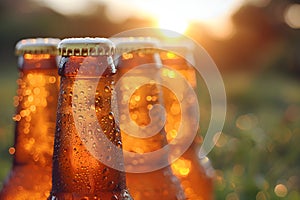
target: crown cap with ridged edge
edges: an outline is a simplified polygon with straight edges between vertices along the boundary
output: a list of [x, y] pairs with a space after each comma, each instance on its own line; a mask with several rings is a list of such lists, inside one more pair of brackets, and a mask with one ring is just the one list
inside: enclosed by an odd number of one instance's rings
[[62, 40], [58, 45], [58, 47], [59, 55], [64, 56], [92, 56], [107, 55], [109, 56], [114, 54], [115, 50], [115, 46], [112, 41], [106, 38], [93, 38], [88, 37], [84, 38], [67, 38]]
[[57, 46], [58, 44], [61, 40], [57, 38], [29, 38], [27, 39], [23, 39], [19, 41], [16, 45], [15, 50], [16, 55], [22, 55], [27, 53], [30, 54], [50, 54], [57, 55]]
[[159, 40], [156, 39], [151, 37], [114, 37], [110, 38], [114, 43], [116, 46], [116, 53], [120, 54], [137, 50], [140, 51], [145, 51], [145, 52], [157, 49], [157, 48], [159, 44]]
[[184, 57], [185, 56], [188, 54], [189, 54], [194, 51], [195, 47], [194, 43], [193, 43], [189, 41], [164, 41], [160, 43], [159, 47], [166, 50], [171, 51]]

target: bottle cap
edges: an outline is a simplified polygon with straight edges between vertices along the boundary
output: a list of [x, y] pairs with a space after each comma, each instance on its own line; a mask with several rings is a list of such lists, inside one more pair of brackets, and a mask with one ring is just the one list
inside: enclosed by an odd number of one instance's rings
[[57, 55], [57, 46], [60, 41], [60, 39], [56, 38], [29, 38], [27, 39], [23, 39], [19, 41], [16, 45], [15, 50], [16, 55], [22, 55], [27, 53], [30, 54], [50, 54]]
[[112, 41], [108, 39], [104, 38], [91, 38], [88, 37], [84, 38], [67, 38], [62, 40], [58, 45], [58, 47], [59, 55], [64, 56], [90, 56], [109, 55], [113, 55], [115, 50], [115, 47]]
[[193, 43], [188, 41], [183, 41], [179, 42], [178, 41], [174, 42], [164, 42], [160, 43], [160, 48], [165, 49], [180, 55], [184, 57], [189, 54], [193, 52], [195, 47]]
[[150, 37], [116, 37], [110, 39], [115, 43], [116, 47], [116, 53], [120, 54], [124, 53], [138, 50], [139, 51], [150, 51], [156, 49], [157, 49], [159, 42], [157, 39]]

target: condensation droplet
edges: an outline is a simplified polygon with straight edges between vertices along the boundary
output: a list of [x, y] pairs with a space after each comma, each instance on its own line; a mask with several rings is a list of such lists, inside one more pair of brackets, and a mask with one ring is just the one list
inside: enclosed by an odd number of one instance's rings
[[109, 169], [108, 168], [104, 168], [102, 171], [102, 174], [104, 174], [108, 173]]
[[95, 110], [95, 105], [93, 103], [90, 107], [91, 110]]
[[110, 86], [105, 86], [104, 89], [104, 91], [108, 93], [108, 92], [112, 91], [111, 90]]
[[110, 120], [113, 120], [114, 119], [114, 115], [113, 112], [110, 112], [108, 117], [109, 117]]
[[151, 101], [152, 100], [152, 96], [147, 96], [146, 99], [147, 101]]
[[122, 142], [120, 141], [117, 142], [117, 147], [121, 148], [122, 146]]
[[112, 159], [112, 157], [111, 156], [107, 156], [106, 159], [107, 161], [111, 161]]

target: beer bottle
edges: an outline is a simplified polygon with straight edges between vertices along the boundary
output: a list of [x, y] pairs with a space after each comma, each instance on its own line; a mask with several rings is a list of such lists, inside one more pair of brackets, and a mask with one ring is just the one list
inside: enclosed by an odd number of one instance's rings
[[116, 72], [112, 57], [115, 48], [113, 44], [110, 40], [103, 38], [69, 38], [61, 41], [58, 46], [59, 53], [62, 57], [59, 66], [59, 74], [61, 78], [58, 106], [53, 158], [52, 189], [49, 199], [68, 200], [66, 199], [79, 200], [101, 200], [130, 200], [131, 198], [126, 188], [125, 172], [119, 167], [123, 164], [121, 136], [115, 118], [113, 110], [115, 105], [115, 94], [113, 86], [114, 82], [114, 75]]
[[19, 57], [19, 74], [17, 95], [14, 99], [14, 104], [16, 107], [16, 113], [13, 118], [15, 122], [15, 139], [14, 146], [9, 149], [10, 154], [14, 154], [13, 164], [12, 169], [0, 193], [0, 200], [17, 200], [40, 199], [46, 199], [49, 194], [51, 187], [51, 182], [52, 160], [55, 126], [55, 119], [57, 104], [57, 100], [59, 85], [59, 81], [57, 73], [57, 49], [58, 39], [48, 38], [39, 38], [35, 39], [25, 39], [18, 42], [16, 46], [16, 53]]
[[[125, 129], [130, 120], [134, 121], [138, 127], [144, 127], [150, 124], [151, 120], [149, 114], [150, 110], [157, 104], [163, 104], [160, 87], [157, 83], [159, 76], [157, 80], [151, 78], [148, 82], [142, 79], [148, 79], [147, 75], [154, 74], [158, 75], [158, 70], [154, 67], [149, 67], [138, 68], [150, 64], [160, 64], [160, 60], [159, 55], [156, 51], [157, 41], [152, 38], [112, 38], [116, 45], [117, 52], [119, 55], [116, 62], [118, 63], [117, 67], [118, 71], [117, 81], [120, 82], [120, 91], [118, 91], [119, 112], [121, 124], [121, 129], [124, 151], [130, 152], [141, 155], [153, 152], [162, 148], [167, 144], [166, 135], [163, 128], [154, 127], [148, 131], [153, 132], [152, 137], [142, 138], [133, 134], [136, 129]], [[142, 172], [134, 172], [134, 167], [135, 163], [131, 163], [133, 168], [130, 172], [126, 171], [126, 178], [128, 187], [132, 195], [135, 200], [162, 199], [166, 200], [177, 199], [185, 199], [182, 189], [178, 180], [174, 175], [169, 164], [163, 168]], [[168, 154], [156, 158], [162, 163], [168, 163]], [[129, 94], [129, 88], [136, 88], [132, 95]], [[161, 117], [158, 113], [155, 117], [159, 119]], [[129, 115], [124, 114], [129, 108]], [[142, 158], [138, 161], [143, 162]], [[157, 125], [162, 126], [159, 122]], [[156, 121], [158, 119], [151, 119]], [[134, 72], [129, 71], [134, 70]]]
[[[187, 199], [198, 200], [203, 200], [201, 199], [209, 200], [213, 199], [213, 169], [208, 158], [207, 157], [199, 158], [198, 153], [202, 139], [200, 136], [196, 136], [191, 146], [184, 153], [181, 157], [171, 164], [174, 173], [179, 179], [186, 195]], [[181, 90], [181, 93], [184, 94], [185, 88], [181, 88], [181, 84], [180, 81], [186, 81], [197, 91], [197, 82], [196, 73], [192, 63], [188, 63], [193, 61], [192, 44], [174, 42], [176, 43], [161, 44], [161, 48], [166, 50], [160, 52], [160, 55], [163, 65], [167, 66], [171, 70], [167, 73], [163, 73], [162, 76], [169, 73], [175, 74], [172, 70], [176, 71], [184, 77], [184, 79], [177, 78], [178, 85], [177, 90]], [[168, 115], [165, 128], [169, 140], [171, 140], [173, 135], [178, 129], [178, 125], [181, 119], [181, 113], [180, 109], [176, 109], [179, 107], [179, 103], [174, 95], [174, 94], [164, 91], [164, 99]], [[189, 132], [192, 125], [185, 127], [184, 132]], [[185, 120], [189, 118], [189, 116], [184, 116]], [[190, 101], [194, 100], [190, 97]], [[189, 119], [190, 123], [193, 120]]]

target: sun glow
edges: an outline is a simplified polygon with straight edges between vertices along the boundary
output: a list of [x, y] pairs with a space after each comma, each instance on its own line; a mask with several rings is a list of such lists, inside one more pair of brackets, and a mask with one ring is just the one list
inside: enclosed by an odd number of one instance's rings
[[158, 0], [154, 0], [150, 1], [141, 1], [137, 2], [136, 6], [145, 13], [146, 13], [157, 21], [157, 27], [171, 30], [183, 34], [189, 28], [190, 22], [199, 22], [206, 26], [210, 30], [214, 36], [224, 38], [231, 35], [233, 31], [230, 21], [231, 14], [239, 8], [242, 4], [244, 0], [214, 0], [210, 1], [204, 0], [191, 0], [179, 1], [175, 2], [171, 0], [166, 0], [162, 1]]
[[[55, 10], [60, 13], [67, 15], [82, 15], [93, 14], [94, 9], [96, 4], [101, 5], [105, 5], [105, 11], [104, 13], [109, 20], [115, 23], [123, 23], [127, 18], [134, 17], [142, 19], [152, 19], [157, 27], [178, 32], [180, 34], [184, 33], [188, 29], [191, 22], [199, 22], [208, 28], [212, 33], [212, 35], [223, 37], [231, 34], [232, 30], [232, 27], [229, 21], [231, 16], [243, 3], [248, 2], [245, 0], [188, 0], [183, 1], [163, 0], [114, 0], [68, 0], [64, 1], [58, 0], [32, 0], [43, 4]], [[247, 0], [251, 2], [256, 0]]]
[[173, 18], [169, 18], [165, 17], [167, 18], [162, 18], [158, 20], [157, 25], [158, 27], [171, 30], [177, 32], [181, 34], [185, 33], [189, 25], [189, 22], [186, 20], [182, 19], [176, 20]]

